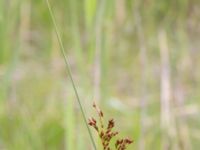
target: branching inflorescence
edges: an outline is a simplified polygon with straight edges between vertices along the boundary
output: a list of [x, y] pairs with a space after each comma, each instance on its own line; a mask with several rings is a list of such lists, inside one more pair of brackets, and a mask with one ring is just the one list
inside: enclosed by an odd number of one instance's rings
[[[88, 124], [95, 129], [95, 130], [98, 134], [101, 141], [102, 147], [103, 145], [103, 150], [111, 150], [110, 143], [112, 138], [118, 135], [118, 132], [116, 132], [112, 131], [115, 125], [115, 123], [113, 119], [110, 119], [106, 127], [104, 125], [104, 115], [101, 109], [100, 110], [94, 102], [93, 106], [95, 110], [96, 110], [99, 117], [99, 124], [98, 124], [96, 119], [92, 117], [92, 118], [89, 119]], [[124, 150], [128, 147], [127, 146], [134, 142], [132, 140], [128, 138], [123, 138], [125, 139], [117, 139], [115, 143], [115, 146], [116, 150]]]

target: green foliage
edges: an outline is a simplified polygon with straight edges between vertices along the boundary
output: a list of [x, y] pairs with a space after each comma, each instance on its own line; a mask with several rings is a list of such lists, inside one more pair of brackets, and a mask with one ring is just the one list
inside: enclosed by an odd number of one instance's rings
[[94, 18], [96, 13], [97, 1], [95, 0], [85, 0], [85, 15], [86, 23], [88, 28], [92, 27], [93, 21], [94, 23]]
[[[141, 135], [141, 101], [141, 92], [145, 85], [146, 90], [145, 95], [147, 101], [145, 113], [145, 135], [143, 140], [147, 149], [161, 150], [164, 133], [161, 128], [160, 87], [160, 71], [161, 63], [159, 34], [161, 30], [166, 32], [167, 46], [169, 51], [172, 103], [171, 109], [174, 118], [173, 134], [170, 138], [171, 149], [178, 147], [189, 150], [197, 150], [199, 146], [199, 107], [200, 73], [199, 69], [200, 45], [199, 17], [200, 1], [196, 0], [141, 0], [104, 0], [100, 1], [94, 0], [51, 0], [52, 5], [65, 50], [69, 59], [69, 63], [72, 70], [72, 74], [85, 109], [86, 115], [91, 116], [90, 105], [95, 98], [94, 93], [95, 85], [94, 80], [99, 78], [100, 84], [99, 92], [101, 96], [101, 106], [111, 118], [116, 118], [119, 125], [115, 128], [120, 130], [122, 134], [134, 138], [133, 149], [140, 149]], [[80, 110], [76, 101], [68, 76], [64, 71], [64, 61], [60, 53], [60, 47], [58, 43], [45, 1], [41, 0], [22, 0], [12, 1], [0, 0], [0, 150], [41, 150], [45, 149], [56, 150], [78, 150], [89, 149], [91, 144], [81, 116]], [[141, 66], [141, 46], [145, 46], [147, 50], [146, 69]], [[138, 34], [136, 11], [139, 15], [141, 32], [143, 37], [141, 43]], [[145, 71], [145, 84], [142, 84], [142, 76]], [[181, 91], [183, 95], [177, 96]]]

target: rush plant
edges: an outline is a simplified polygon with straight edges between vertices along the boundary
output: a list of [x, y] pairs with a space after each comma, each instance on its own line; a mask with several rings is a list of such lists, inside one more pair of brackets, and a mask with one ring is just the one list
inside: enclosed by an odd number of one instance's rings
[[[89, 126], [93, 127], [97, 133], [100, 139], [103, 149], [104, 150], [111, 150], [111, 144], [110, 144], [112, 139], [120, 133], [117, 131], [113, 131], [113, 129], [115, 125], [114, 119], [109, 119], [107, 124], [105, 127], [104, 122], [104, 115], [101, 109], [100, 109], [94, 102], [93, 107], [96, 111], [98, 115], [99, 118], [98, 122], [95, 118], [91, 117], [88, 122]], [[128, 145], [130, 145], [134, 141], [128, 138], [123, 138], [125, 139], [117, 139], [115, 142], [115, 149], [118, 150], [126, 150]]]

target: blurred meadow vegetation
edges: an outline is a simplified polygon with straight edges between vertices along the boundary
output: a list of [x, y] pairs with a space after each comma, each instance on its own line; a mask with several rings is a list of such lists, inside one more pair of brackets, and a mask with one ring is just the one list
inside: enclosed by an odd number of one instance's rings
[[[198, 150], [200, 138], [199, 100], [200, 96], [200, 48], [200, 0], [194, 0], [64, 0], [50, 0], [59, 30], [61, 34], [76, 86], [87, 116], [93, 116], [92, 102], [97, 101], [107, 118], [115, 118], [116, 128], [123, 137], [128, 136], [135, 141], [128, 149], [143, 150]], [[0, 150], [84, 150], [93, 149], [68, 75], [64, 71], [65, 65], [45, 0], [0, 0]], [[97, 143], [97, 137], [93, 131]]]

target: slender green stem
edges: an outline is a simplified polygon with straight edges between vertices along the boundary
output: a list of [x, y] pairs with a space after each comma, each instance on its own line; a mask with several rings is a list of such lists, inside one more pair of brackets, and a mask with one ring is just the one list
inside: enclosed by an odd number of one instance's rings
[[69, 77], [73, 87], [77, 100], [80, 107], [81, 112], [85, 123], [89, 134], [91, 140], [93, 145], [94, 149], [97, 150], [94, 139], [93, 138], [92, 134], [88, 125], [87, 122], [86, 116], [84, 112], [83, 107], [80, 100], [77, 89], [76, 88], [72, 75], [70, 66], [68, 62], [67, 55], [66, 57], [64, 46], [61, 38], [60, 33], [58, 29], [58, 27], [54, 16], [53, 11], [49, 2], [49, 0], [46, 0], [47, 5], [49, 10], [50, 15], [54, 26], [58, 41], [61, 49], [62, 55], [63, 55], [66, 66], [66, 70], [69, 75]]

